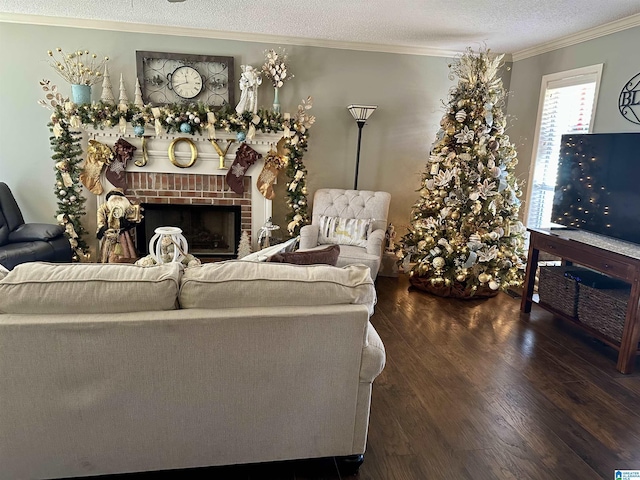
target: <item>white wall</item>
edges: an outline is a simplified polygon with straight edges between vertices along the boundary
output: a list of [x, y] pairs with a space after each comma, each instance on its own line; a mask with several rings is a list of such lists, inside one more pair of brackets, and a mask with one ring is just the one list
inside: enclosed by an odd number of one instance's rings
[[[417, 198], [419, 179], [443, 112], [441, 100], [446, 98], [451, 82], [448, 78], [448, 64], [452, 59], [297, 46], [285, 46], [290, 54], [291, 70], [296, 76], [282, 88], [280, 99], [284, 111], [294, 111], [301, 99], [310, 95], [314, 97], [314, 107], [310, 112], [318, 118], [311, 130], [309, 152], [305, 157], [311, 201], [315, 189], [323, 187], [352, 188], [355, 165], [357, 126], [345, 107], [352, 103], [378, 104], [378, 109], [363, 129], [359, 189], [388, 190], [392, 195], [390, 220], [399, 227], [408, 224], [411, 206]], [[265, 50], [279, 45], [257, 43], [58, 27], [0, 23], [0, 106], [0, 181], [6, 182], [13, 191], [27, 221], [52, 222], [56, 207], [53, 191], [54, 177], [47, 124], [50, 113], [35, 102], [44, 96], [38, 82], [45, 77], [57, 84], [62, 93], [69, 94], [69, 88], [48, 65], [47, 50], [61, 47], [65, 50], [85, 49], [110, 56], [109, 69], [116, 90], [120, 73], [124, 74], [129, 95], [133, 98], [136, 71], [135, 50], [231, 56], [235, 58], [236, 78], [240, 78], [240, 64], [262, 65]], [[286, 211], [284, 204], [284, 179], [282, 177], [274, 204], [275, 222], [283, 225]], [[271, 106], [274, 92], [265, 81], [259, 92], [259, 105]], [[94, 89], [94, 100], [100, 97], [100, 87]]]
[[[629, 122], [618, 111], [618, 98], [621, 90], [627, 81], [640, 72], [640, 26], [579, 44], [514, 62], [510, 86], [511, 96], [507, 110], [513, 125], [508, 131], [511, 139], [517, 146], [519, 162], [516, 173], [520, 179], [527, 181], [532, 163], [532, 152], [542, 76], [549, 74], [600, 63], [604, 64], [593, 129], [593, 133], [628, 132], [640, 132], [640, 125]], [[528, 185], [525, 185], [523, 199], [527, 198]]]

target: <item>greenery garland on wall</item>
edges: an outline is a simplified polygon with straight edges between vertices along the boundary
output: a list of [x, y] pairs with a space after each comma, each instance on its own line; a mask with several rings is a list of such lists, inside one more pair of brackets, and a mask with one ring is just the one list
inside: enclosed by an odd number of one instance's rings
[[81, 132], [69, 122], [59, 120], [65, 116], [60, 106], [67, 101], [48, 80], [39, 82], [46, 93], [46, 100], [39, 100], [40, 104], [53, 110], [48, 126], [53, 135], [50, 138], [51, 147], [54, 152], [52, 156], [56, 178], [54, 193], [58, 200], [58, 207], [56, 213], [57, 222], [64, 226], [74, 252], [73, 257], [74, 261], [79, 261], [85, 259], [88, 253], [88, 246], [81, 236], [87, 233], [80, 220], [85, 214], [85, 207], [86, 199], [83, 195], [83, 186], [79, 179], [82, 161]]
[[131, 123], [137, 136], [144, 135], [145, 128], [155, 128], [155, 134], [170, 133], [202, 134], [205, 129], [213, 139], [216, 128], [236, 133], [239, 139], [250, 138], [258, 131], [265, 133], [282, 132], [287, 141], [285, 145], [289, 151], [289, 160], [285, 171], [288, 178], [286, 196], [286, 203], [290, 210], [287, 215], [289, 235], [296, 236], [302, 227], [310, 222], [307, 205], [306, 168], [302, 160], [308, 146], [309, 130], [316, 118], [307, 114], [312, 105], [311, 97], [304, 99], [295, 114], [281, 113], [260, 109], [255, 115], [251, 112], [237, 113], [229, 107], [215, 112], [212, 107], [202, 104], [170, 104], [162, 107], [138, 106], [132, 103], [116, 105], [102, 102], [78, 105], [61, 96], [56, 90], [56, 86], [45, 80], [40, 83], [46, 94], [46, 100], [40, 100], [40, 104], [53, 110], [49, 126], [53, 135], [50, 139], [56, 163], [56, 195], [58, 199], [58, 221], [73, 224], [67, 230], [73, 245], [71, 229], [78, 234], [76, 250], [78, 261], [88, 253], [86, 242], [82, 240], [81, 235], [87, 233], [81, 224], [86, 199], [82, 195], [82, 184], [78, 181], [82, 168], [82, 150], [80, 146], [80, 129], [89, 126], [99, 129], [119, 126], [123, 132], [127, 123]]

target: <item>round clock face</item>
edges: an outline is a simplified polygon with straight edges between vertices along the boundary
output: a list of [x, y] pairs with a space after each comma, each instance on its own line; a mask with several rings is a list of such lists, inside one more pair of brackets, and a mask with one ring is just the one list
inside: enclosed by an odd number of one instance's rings
[[202, 77], [198, 71], [194, 68], [189, 66], [180, 66], [171, 74], [170, 83], [173, 90], [178, 96], [184, 99], [191, 99], [197, 96], [202, 91], [204, 84]]

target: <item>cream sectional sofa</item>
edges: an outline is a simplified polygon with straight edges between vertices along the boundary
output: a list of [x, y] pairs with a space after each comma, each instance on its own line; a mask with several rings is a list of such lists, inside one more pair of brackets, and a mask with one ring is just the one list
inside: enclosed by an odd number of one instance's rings
[[356, 458], [365, 452], [372, 383], [385, 364], [384, 346], [369, 321], [375, 302], [375, 291], [367, 267], [355, 265], [343, 268], [231, 261], [183, 269], [176, 263], [147, 268], [117, 264], [104, 265], [31, 263], [20, 265], [0, 280], [0, 480], [72, 477], [333, 456]]

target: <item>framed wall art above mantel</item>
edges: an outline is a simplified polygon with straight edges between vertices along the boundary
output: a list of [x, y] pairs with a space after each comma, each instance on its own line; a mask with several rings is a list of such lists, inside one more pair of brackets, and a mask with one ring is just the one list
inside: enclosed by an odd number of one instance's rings
[[201, 102], [213, 107], [221, 108], [225, 105], [235, 105], [234, 57], [141, 51], [136, 51], [137, 76], [141, 86], [144, 102], [156, 105], [164, 105], [172, 103], [180, 103]]

